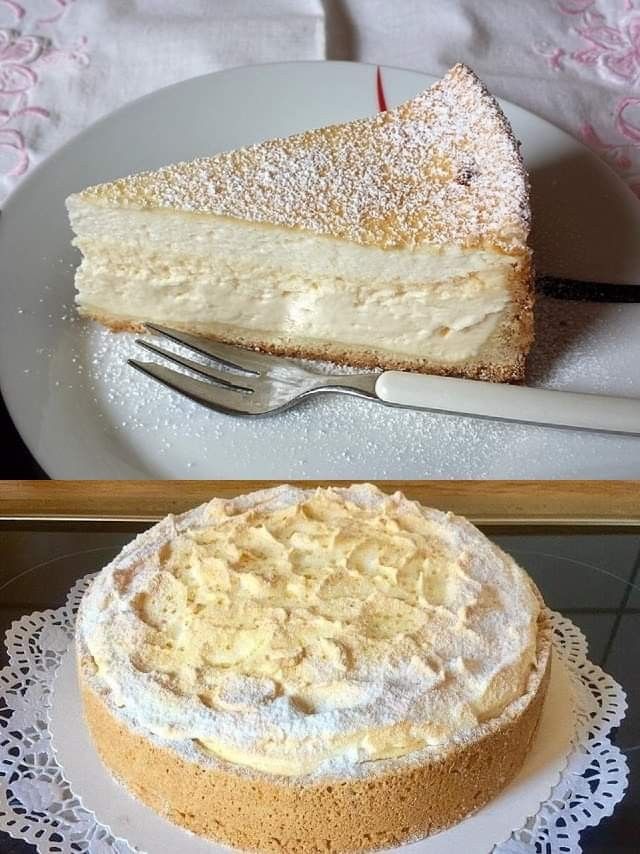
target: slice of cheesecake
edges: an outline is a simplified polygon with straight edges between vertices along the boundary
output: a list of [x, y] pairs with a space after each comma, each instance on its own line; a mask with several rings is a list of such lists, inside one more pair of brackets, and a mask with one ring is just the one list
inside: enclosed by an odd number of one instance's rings
[[84, 257], [76, 275], [78, 311], [114, 329], [136, 329], [144, 320], [283, 355], [328, 360], [357, 366], [430, 372], [504, 381], [521, 380], [532, 335], [532, 301], [528, 184], [518, 147], [505, 116], [478, 78], [466, 66], [456, 65], [441, 81], [406, 103], [374, 117], [267, 141], [247, 148], [169, 166], [86, 189], [66, 200], [76, 241]]

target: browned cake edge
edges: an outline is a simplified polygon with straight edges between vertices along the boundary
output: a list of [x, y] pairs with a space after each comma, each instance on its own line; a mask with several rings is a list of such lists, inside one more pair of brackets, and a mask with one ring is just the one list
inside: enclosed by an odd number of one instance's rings
[[514, 715], [501, 716], [482, 739], [458, 745], [436, 761], [391, 763], [391, 769], [359, 778], [323, 779], [302, 783], [257, 772], [240, 773], [228, 765], [212, 768], [190, 762], [168, 748], [159, 745], [121, 723], [83, 677], [84, 661], [79, 661], [79, 675], [86, 721], [102, 761], [131, 792], [165, 818], [197, 834], [244, 850], [298, 854], [333, 851], [358, 852], [387, 847], [430, 835], [451, 826], [489, 802], [512, 780], [524, 763], [539, 722], [550, 675], [551, 659], [551, 625], [544, 608], [539, 621], [536, 670], [531, 675], [526, 704]]
[[[510, 284], [512, 299], [512, 310], [486, 343], [476, 357], [454, 364], [391, 354], [372, 347], [326, 342], [310, 342], [298, 343], [281, 338], [271, 337], [267, 338], [258, 331], [219, 327], [214, 331], [177, 321], [165, 324], [182, 331], [284, 357], [326, 361], [357, 368], [407, 371], [500, 382], [522, 382], [525, 375], [526, 357], [533, 342], [534, 332], [533, 310], [534, 300], [533, 277], [529, 255], [514, 258], [514, 271]], [[81, 304], [78, 308], [79, 313], [115, 331], [145, 332], [143, 322], [130, 321], [97, 311], [88, 311]]]

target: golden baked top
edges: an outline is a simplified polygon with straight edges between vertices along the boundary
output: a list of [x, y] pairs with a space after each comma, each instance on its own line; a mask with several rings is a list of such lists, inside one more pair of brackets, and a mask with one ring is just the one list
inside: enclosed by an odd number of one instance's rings
[[79, 198], [111, 205], [205, 213], [308, 230], [319, 234], [384, 248], [415, 247], [425, 244], [453, 244], [464, 247], [495, 247], [504, 252], [525, 252], [529, 226], [528, 186], [517, 144], [507, 121], [495, 100], [469, 68], [457, 64], [439, 82], [406, 103], [373, 117], [311, 131], [233, 151], [178, 164], [89, 188]]
[[522, 570], [465, 520], [421, 507], [398, 494], [387, 496], [370, 486], [310, 491], [283, 487], [228, 502], [216, 500], [175, 520], [171, 517], [138, 539], [100, 573], [83, 600], [78, 623], [78, 648], [93, 687], [133, 726], [173, 742], [189, 742], [197, 754], [226, 760], [249, 769], [290, 776], [345, 769], [426, 749], [434, 750], [471, 736], [484, 722], [497, 718], [523, 697], [536, 664], [537, 625], [540, 608], [538, 593]]

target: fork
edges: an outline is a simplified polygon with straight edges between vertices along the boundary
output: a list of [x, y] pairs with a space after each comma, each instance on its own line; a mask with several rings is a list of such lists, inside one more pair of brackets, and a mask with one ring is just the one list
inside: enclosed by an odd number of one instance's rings
[[142, 373], [192, 400], [209, 408], [226, 414], [253, 417], [265, 416], [285, 410], [312, 396], [328, 393], [341, 393], [376, 401], [389, 405], [540, 425], [634, 435], [640, 436], [640, 399], [568, 392], [438, 376], [390, 371], [347, 374], [325, 374], [312, 363], [283, 358], [207, 339], [151, 323], [145, 323], [149, 331], [208, 359], [209, 363], [197, 361], [143, 339], [136, 339], [136, 343], [148, 351], [203, 378], [199, 379], [156, 363], [129, 359], [128, 364]]

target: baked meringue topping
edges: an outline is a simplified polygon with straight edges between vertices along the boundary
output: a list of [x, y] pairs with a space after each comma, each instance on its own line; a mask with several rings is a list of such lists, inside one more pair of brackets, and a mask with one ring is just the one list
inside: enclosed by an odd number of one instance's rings
[[195, 750], [249, 769], [291, 777], [400, 756], [422, 749], [440, 750], [500, 714], [524, 693], [535, 661], [539, 599], [525, 572], [465, 520], [421, 507], [398, 494], [389, 497], [370, 485], [306, 491], [285, 486], [240, 502], [215, 500], [140, 537], [96, 578], [80, 609], [78, 633], [93, 661], [93, 678], [119, 710], [138, 725], [170, 742], [191, 741]]

